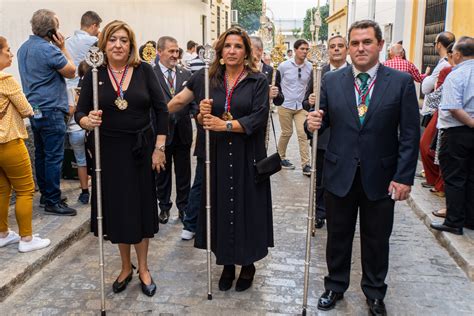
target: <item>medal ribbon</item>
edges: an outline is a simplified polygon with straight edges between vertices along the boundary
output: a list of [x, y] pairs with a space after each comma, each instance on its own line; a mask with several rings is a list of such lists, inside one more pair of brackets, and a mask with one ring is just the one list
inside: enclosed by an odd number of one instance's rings
[[126, 66], [123, 73], [119, 83], [115, 75], [112, 71], [110, 67], [108, 67], [108, 69], [113, 78], [115, 83], [117, 87], [117, 97], [119, 97], [122, 99], [124, 99], [124, 95], [122, 87], [125, 78], [129, 67], [127, 64]]
[[244, 68], [237, 78], [229, 92], [229, 88], [227, 82], [228, 81], [227, 77], [228, 77], [227, 73], [225, 74], [224, 79], [224, 84], [226, 92], [226, 99], [224, 107], [224, 112], [230, 112], [232, 95], [235, 88], [240, 81], [245, 71], [245, 68]]
[[174, 82], [173, 73], [172, 75], [173, 70], [171, 68], [167, 71], [169, 75], [167, 76], [163, 75], [167, 81], [168, 83], [171, 95], [174, 96], [175, 94]]
[[373, 81], [371, 83], [366, 91], [362, 95], [362, 92], [357, 84], [354, 81], [354, 86], [358, 94], [361, 101], [359, 104], [366, 104], [366, 99], [373, 87], [376, 81], [376, 76]]

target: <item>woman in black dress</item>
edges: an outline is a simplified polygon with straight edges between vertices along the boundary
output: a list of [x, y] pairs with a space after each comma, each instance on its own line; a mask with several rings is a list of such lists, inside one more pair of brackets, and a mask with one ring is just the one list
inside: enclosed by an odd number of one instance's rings
[[[113, 285], [113, 291], [117, 293], [123, 291], [132, 278], [133, 271], [131, 261], [131, 244], [134, 245], [137, 255], [140, 279], [143, 293], [149, 296], [155, 295], [156, 287], [147, 266], [147, 257], [149, 241], [158, 231], [158, 214], [153, 169], [160, 171], [165, 161], [164, 149], [167, 131], [168, 114], [163, 94], [152, 68], [149, 64], [140, 62], [133, 30], [123, 21], [112, 21], [105, 27], [99, 40], [99, 47], [105, 54], [105, 63], [98, 69], [99, 111], [93, 111], [92, 76], [90, 70], [84, 78], [75, 118], [83, 128], [91, 130], [96, 126], [100, 126], [102, 171], [102, 198], [104, 217], [104, 233], [112, 243], [118, 244], [122, 262], [122, 271]], [[95, 190], [93, 190], [92, 209], [92, 229], [97, 236], [96, 203]], [[155, 113], [158, 129], [158, 136], [154, 139], [150, 118], [151, 109]], [[95, 173], [93, 173], [93, 188], [95, 185]]]
[[[230, 289], [235, 278], [235, 265], [241, 265], [242, 269], [236, 284], [236, 291], [244, 291], [251, 286], [255, 272], [254, 263], [268, 255], [268, 247], [273, 247], [273, 236], [270, 180], [256, 184], [254, 162], [266, 157], [265, 142], [265, 133], [269, 112], [268, 101], [269, 87], [264, 75], [259, 72], [255, 65], [252, 55], [250, 40], [246, 32], [238, 28], [232, 27], [222, 34], [216, 44], [216, 59], [210, 67], [210, 99], [204, 99], [204, 69], [196, 73], [188, 82], [187, 87], [167, 105], [172, 113], [195, 98], [201, 105], [197, 119], [210, 133], [211, 169], [211, 247], [216, 257], [217, 265], [225, 265], [219, 281], [219, 289], [223, 291]], [[206, 248], [205, 205], [205, 194], [202, 194], [202, 203], [195, 243], [197, 248]]]

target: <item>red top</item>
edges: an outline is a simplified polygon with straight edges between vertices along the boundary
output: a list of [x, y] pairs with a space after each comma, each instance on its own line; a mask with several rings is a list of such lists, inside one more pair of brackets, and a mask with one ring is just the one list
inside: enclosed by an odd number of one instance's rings
[[448, 66], [444, 68], [440, 71], [440, 72], [438, 76], [438, 81], [437, 81], [435, 89], [439, 88], [444, 82], [444, 81], [447, 76], [451, 71], [452, 70], [452, 66]]
[[400, 57], [396, 56], [391, 59], [384, 62], [383, 65], [403, 72], [409, 73], [412, 77], [414, 81], [421, 83], [423, 80], [427, 75], [425, 74], [421, 74], [418, 69], [414, 64], [407, 60], [403, 59]]

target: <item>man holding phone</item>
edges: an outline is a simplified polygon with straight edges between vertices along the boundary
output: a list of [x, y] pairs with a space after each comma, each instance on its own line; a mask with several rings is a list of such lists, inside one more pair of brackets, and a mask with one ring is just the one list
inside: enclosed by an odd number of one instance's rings
[[66, 132], [65, 118], [69, 112], [65, 78], [74, 78], [76, 68], [65, 46], [64, 37], [58, 32], [59, 26], [59, 20], [55, 13], [46, 9], [40, 9], [33, 14], [31, 21], [33, 35], [19, 48], [18, 55], [19, 71], [24, 92], [29, 102], [33, 107], [35, 115], [30, 119], [34, 137], [36, 178], [41, 194], [40, 205], [44, 204], [46, 213], [50, 214], [75, 216], [77, 211], [69, 207], [61, 197], [60, 184], [61, 168], [64, 155], [64, 140]]

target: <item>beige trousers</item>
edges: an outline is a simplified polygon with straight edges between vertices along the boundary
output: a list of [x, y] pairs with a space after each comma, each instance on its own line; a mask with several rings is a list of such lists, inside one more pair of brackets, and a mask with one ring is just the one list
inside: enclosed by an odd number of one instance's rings
[[282, 159], [286, 159], [286, 152], [288, 143], [293, 133], [293, 121], [294, 121], [296, 129], [298, 139], [300, 155], [301, 159], [301, 166], [303, 167], [310, 164], [309, 157], [309, 148], [307, 136], [304, 130], [304, 123], [306, 119], [307, 113], [304, 109], [296, 110], [292, 110], [279, 106], [278, 108], [278, 112], [281, 130], [281, 134], [278, 143], [278, 150], [280, 155]]

